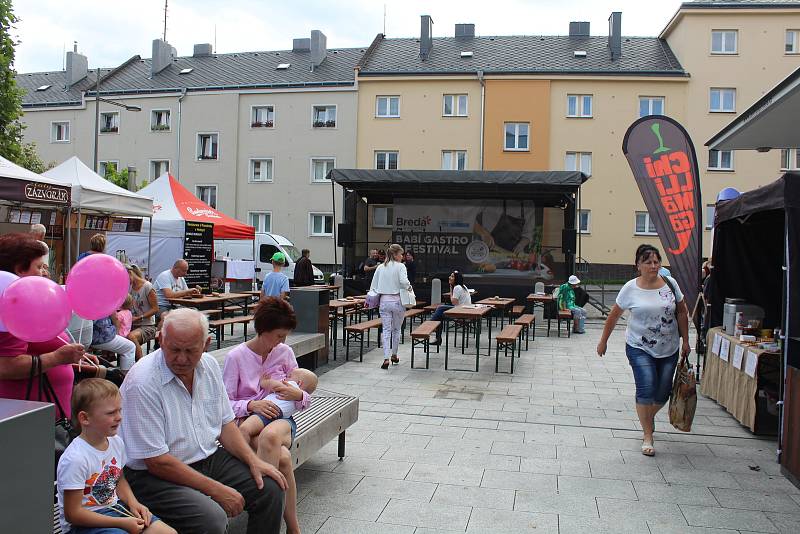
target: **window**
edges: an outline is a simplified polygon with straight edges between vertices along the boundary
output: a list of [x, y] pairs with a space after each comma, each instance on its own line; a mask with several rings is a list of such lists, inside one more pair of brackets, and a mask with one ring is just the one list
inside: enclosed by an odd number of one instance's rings
[[800, 169], [800, 150], [796, 149], [781, 149], [780, 154], [781, 157], [780, 170], [785, 171], [792, 170], [796, 170]]
[[736, 90], [733, 88], [711, 88], [710, 93], [710, 101], [709, 108], [710, 112], [735, 112], [735, 100]]
[[445, 94], [443, 97], [443, 116], [450, 117], [456, 116], [461, 117], [466, 117], [468, 114], [468, 96], [465, 94]]
[[157, 179], [164, 174], [169, 172], [170, 168], [170, 164], [169, 160], [150, 160], [149, 167], [149, 177], [150, 181]]
[[713, 228], [714, 217], [715, 211], [715, 205], [713, 204], [706, 205], [705, 222], [705, 229], [709, 230]]
[[708, 170], [733, 170], [733, 152], [729, 150], [709, 150]]
[[383, 206], [375, 205], [373, 208], [373, 213], [372, 228], [393, 228], [393, 206]]
[[529, 151], [529, 123], [505, 123], [505, 140], [504, 149], [507, 151]]
[[70, 143], [70, 124], [68, 120], [63, 122], [51, 122], [51, 143]]
[[376, 117], [389, 118], [396, 118], [400, 117], [399, 107], [400, 101], [400, 96], [378, 96], [376, 99]]
[[567, 152], [565, 156], [565, 170], [572, 171], [580, 171], [590, 177], [592, 173], [592, 154], [588, 152]]
[[382, 170], [390, 170], [398, 168], [398, 162], [399, 152], [395, 151], [379, 151], [375, 153], [375, 168]]
[[333, 236], [333, 215], [328, 214], [310, 213], [310, 236]]
[[248, 223], [255, 228], [255, 232], [271, 232], [271, 212], [248, 212]]
[[664, 97], [639, 97], [639, 117], [642, 117], [652, 115], [664, 115]]
[[274, 128], [274, 106], [253, 106], [251, 109], [251, 128]]
[[800, 53], [800, 30], [794, 29], [796, 30], [786, 30], [785, 41], [785, 53], [790, 54], [795, 54]]
[[104, 112], [100, 114], [100, 133], [118, 133], [119, 129], [119, 112]]
[[313, 127], [318, 128], [336, 128], [336, 106], [313, 106]]
[[171, 111], [167, 109], [163, 110], [151, 110], [151, 131], [170, 131], [171, 127], [170, 119], [171, 117]]
[[110, 173], [114, 172], [119, 169], [119, 161], [98, 161], [98, 173], [99, 175], [107, 178]]
[[712, 35], [711, 54], [737, 54], [737, 38], [738, 32], [735, 30], [713, 30]]
[[203, 202], [207, 204], [211, 207], [216, 209], [217, 203], [217, 185], [196, 185], [196, 196]]
[[636, 212], [635, 227], [635, 234], [640, 235], [657, 235], [656, 229], [650, 217], [648, 212]]
[[466, 151], [457, 150], [459, 151], [442, 151], [442, 170], [466, 170], [466, 158], [467, 154]]
[[219, 137], [217, 133], [202, 133], [197, 135], [197, 160], [218, 160], [219, 145], [218, 141]]
[[249, 182], [273, 182], [273, 158], [255, 158], [250, 160], [249, 171]]
[[587, 234], [591, 232], [591, 211], [589, 210], [582, 209], [578, 211], [578, 232], [580, 233]]
[[592, 105], [593, 95], [567, 95], [567, 117], [574, 117], [591, 118], [593, 115]]
[[327, 178], [328, 173], [335, 167], [335, 159], [331, 158], [311, 158], [311, 181], [317, 183], [331, 183]]

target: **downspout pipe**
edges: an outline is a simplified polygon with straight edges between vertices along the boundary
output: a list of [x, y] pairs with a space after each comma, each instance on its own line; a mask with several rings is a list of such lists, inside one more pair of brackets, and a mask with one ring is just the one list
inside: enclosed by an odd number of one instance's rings
[[177, 138], [177, 146], [176, 163], [173, 175], [179, 182], [180, 180], [181, 145], [181, 136], [182, 114], [182, 102], [188, 92], [186, 88], [181, 88], [181, 94], [177, 101], [178, 103]]
[[476, 74], [481, 87], [481, 96], [480, 119], [480, 170], [484, 170], [484, 137], [485, 115], [485, 87], [484, 70], [478, 70]]

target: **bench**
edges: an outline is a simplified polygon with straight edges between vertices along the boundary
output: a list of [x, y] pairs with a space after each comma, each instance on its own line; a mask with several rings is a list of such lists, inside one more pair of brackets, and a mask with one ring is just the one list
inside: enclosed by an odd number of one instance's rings
[[572, 317], [572, 312], [569, 310], [558, 310], [557, 323], [558, 337], [560, 337], [560, 331], [562, 321], [566, 321], [567, 327], [566, 326], [568, 338], [571, 337], [571, 330], [573, 318]]
[[209, 328], [215, 331], [217, 342], [217, 349], [219, 349], [224, 335], [224, 327], [230, 325], [232, 333], [234, 324], [244, 324], [244, 338], [246, 341], [247, 335], [247, 328], [249, 323], [253, 320], [254, 316], [252, 315], [247, 315], [245, 316], [240, 316], [221, 319], [209, 320]]
[[526, 352], [529, 348], [529, 338], [531, 333], [535, 342], [535, 316], [532, 314], [523, 314], [516, 319], [514, 324], [522, 326], [525, 338], [526, 346]]
[[345, 357], [347, 362], [349, 359], [349, 346], [351, 340], [358, 340], [360, 344], [360, 356], [359, 361], [363, 363], [364, 336], [366, 332], [367, 340], [369, 339], [369, 331], [374, 328], [379, 329], [378, 340], [380, 344], [380, 330], [382, 326], [382, 319], [373, 319], [344, 327], [346, 351]]
[[495, 372], [499, 373], [499, 354], [501, 347], [508, 358], [508, 352], [511, 348], [511, 360], [510, 373], [513, 374], [514, 370], [514, 361], [515, 357], [514, 353], [517, 352], [517, 357], [521, 356], [521, 342], [520, 338], [523, 327], [520, 325], [506, 325], [496, 337], [496, 363]]
[[518, 317], [524, 314], [525, 310], [525, 306], [521, 305], [513, 305], [511, 309], [511, 313], [512, 317]]
[[406, 319], [408, 318], [409, 324], [413, 326], [413, 321], [415, 317], [421, 317], [425, 313], [423, 309], [411, 308], [412, 309], [407, 309], [404, 315], [404, 319], [403, 324], [401, 328], [401, 343], [404, 343], [404, 335]]
[[[433, 335], [441, 324], [441, 321], [431, 321], [429, 320], [424, 322], [413, 330], [410, 334], [411, 338], [411, 368], [414, 369], [414, 350], [416, 345], [423, 345], [425, 352], [425, 369], [429, 369], [430, 340], [430, 336]], [[439, 345], [436, 345], [436, 351], [439, 352]]]
[[222, 312], [220, 310], [216, 309], [207, 309], [205, 310], [197, 310], [201, 313], [205, 315], [210, 318], [219, 316]]

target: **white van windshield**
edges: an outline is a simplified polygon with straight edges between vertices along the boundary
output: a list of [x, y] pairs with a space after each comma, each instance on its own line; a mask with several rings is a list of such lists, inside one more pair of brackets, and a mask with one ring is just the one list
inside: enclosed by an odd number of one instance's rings
[[296, 262], [300, 259], [301, 255], [300, 251], [296, 247], [292, 245], [281, 245], [281, 248], [288, 254], [292, 261], [292, 262]]

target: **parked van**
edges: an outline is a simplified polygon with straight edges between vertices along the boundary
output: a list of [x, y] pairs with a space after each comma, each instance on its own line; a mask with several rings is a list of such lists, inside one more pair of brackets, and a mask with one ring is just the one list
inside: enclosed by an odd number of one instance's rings
[[[275, 252], [282, 252], [286, 256], [287, 264], [282, 271], [293, 281], [295, 264], [301, 257], [301, 253], [290, 240], [280, 235], [269, 233], [255, 233], [255, 244], [248, 240], [214, 240], [214, 254], [216, 258], [228, 257], [235, 260], [253, 260], [254, 249], [256, 257], [255, 266], [257, 271], [256, 275], [260, 285], [265, 275], [272, 270], [271, 258]], [[313, 268], [315, 283], [323, 283], [323, 273], [317, 267]]]

